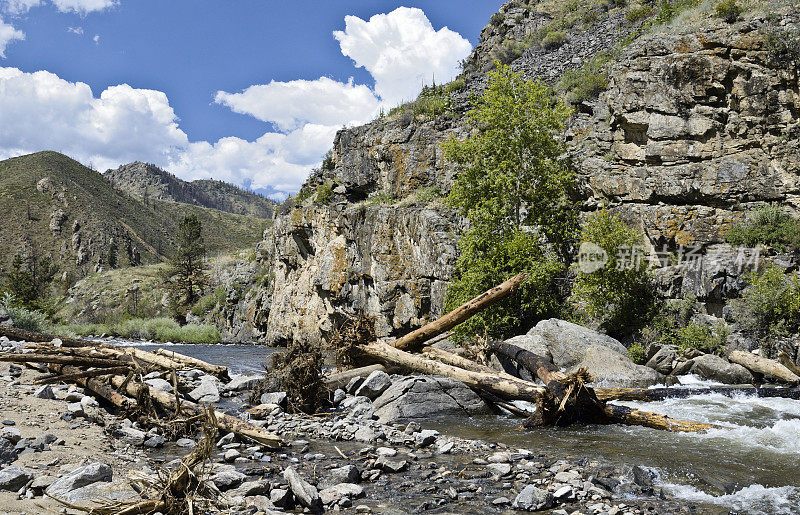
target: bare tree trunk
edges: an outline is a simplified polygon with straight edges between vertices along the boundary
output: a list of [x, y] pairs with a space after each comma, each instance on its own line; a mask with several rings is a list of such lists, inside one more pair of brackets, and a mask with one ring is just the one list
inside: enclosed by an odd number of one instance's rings
[[175, 362], [183, 363], [189, 366], [206, 372], [225, 380], [229, 379], [229, 375], [227, 367], [218, 365], [214, 365], [193, 357], [188, 356], [169, 350], [159, 348], [154, 354], [163, 356]]
[[323, 381], [328, 389], [333, 390], [344, 387], [355, 377], [365, 377], [376, 371], [386, 371], [386, 368], [382, 365], [376, 364], [336, 373], [335, 373], [322, 377]]
[[791, 372], [788, 368], [776, 361], [755, 355], [751, 353], [737, 350], [731, 352], [728, 356], [729, 361], [743, 366], [753, 372], [792, 384], [796, 384], [800, 383], [800, 377]]
[[49, 354], [19, 353], [11, 354], [0, 354], [0, 362], [27, 363], [54, 363], [68, 365], [77, 365], [108, 368], [112, 367], [131, 366], [131, 363], [115, 359], [108, 359], [77, 356], [70, 356]]
[[610, 421], [616, 423], [621, 423], [629, 425], [636, 425], [674, 432], [704, 432], [713, 429], [724, 429], [720, 426], [705, 423], [684, 421], [672, 419], [664, 415], [636, 410], [631, 408], [611, 404], [607, 404], [605, 410]]

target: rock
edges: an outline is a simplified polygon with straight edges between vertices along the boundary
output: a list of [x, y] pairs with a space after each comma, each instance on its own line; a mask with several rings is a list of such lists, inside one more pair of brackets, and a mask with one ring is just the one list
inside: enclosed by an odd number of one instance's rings
[[392, 459], [386, 456], [379, 456], [375, 461], [374, 466], [378, 469], [382, 470], [386, 472], [390, 472], [395, 473], [400, 472], [406, 469], [408, 465], [407, 461], [399, 459]]
[[147, 436], [146, 432], [130, 427], [122, 427], [117, 430], [117, 433], [122, 441], [130, 445], [139, 446], [143, 444]]
[[364, 494], [363, 488], [357, 484], [347, 483], [341, 483], [331, 487], [320, 491], [319, 494], [320, 499], [323, 505], [328, 505], [340, 502], [343, 499], [351, 500], [362, 497]]
[[222, 491], [224, 491], [235, 488], [243, 483], [247, 476], [243, 473], [239, 472], [232, 467], [226, 466], [226, 468], [218, 470], [210, 476], [210, 480]]
[[633, 363], [628, 357], [617, 352], [606, 346], [590, 345], [584, 349], [583, 359], [567, 371], [571, 373], [581, 368], [586, 368], [593, 377], [593, 384], [597, 386], [632, 387], [647, 387], [658, 383], [660, 378], [659, 374], [651, 368]]
[[225, 452], [224, 457], [225, 462], [230, 463], [234, 462], [235, 460], [241, 456], [241, 453], [235, 449], [230, 449]]
[[565, 485], [555, 491], [553, 494], [554, 499], [562, 500], [571, 498], [574, 494], [572, 486]]
[[31, 443], [29, 447], [37, 451], [41, 451], [49, 449], [49, 445], [57, 441], [58, 439], [55, 435], [48, 433], [37, 436]]
[[376, 399], [378, 397], [391, 386], [392, 382], [389, 376], [386, 372], [380, 370], [376, 370], [367, 377], [355, 393], [358, 396], [364, 396], [372, 400]]
[[348, 383], [345, 388], [346, 393], [349, 394], [354, 395], [363, 382], [364, 382], [365, 378], [360, 376], [358, 376], [350, 379]]
[[23, 438], [19, 429], [14, 427], [4, 427], [0, 433], [0, 438], [8, 440], [16, 444], [18, 442]]
[[331, 470], [324, 484], [330, 486], [340, 483], [361, 483], [361, 473], [357, 467], [353, 465], [343, 465], [345, 466], [335, 468]]
[[144, 381], [147, 385], [156, 390], [162, 392], [173, 393], [174, 389], [172, 384], [168, 381], [161, 378], [151, 378]]
[[293, 467], [289, 467], [284, 470], [284, 479], [287, 481], [294, 496], [302, 505], [312, 510], [320, 510], [322, 506], [321, 500], [318, 492], [316, 488], [301, 478]]
[[580, 473], [573, 471], [563, 471], [555, 474], [554, 480], [561, 483], [568, 483], [581, 477]]
[[293, 497], [291, 491], [287, 489], [281, 488], [273, 488], [270, 492], [270, 500], [274, 506], [282, 508], [290, 508], [293, 503]]
[[362, 396], [348, 397], [340, 404], [340, 408], [350, 411], [350, 416], [353, 418], [372, 419], [374, 414], [375, 409], [373, 404], [369, 398]]
[[564, 368], [570, 368], [584, 360], [586, 351], [591, 347], [603, 346], [621, 355], [627, 355], [627, 350], [620, 342], [613, 338], [582, 326], [572, 323], [557, 319], [548, 319], [541, 321], [527, 333], [527, 337], [540, 338], [540, 343], [536, 343], [534, 348], [543, 346], [547, 348], [555, 365]]
[[196, 442], [193, 440], [186, 438], [181, 438], [176, 441], [176, 445], [179, 447], [186, 448], [192, 448], [196, 446]]
[[0, 438], [0, 464], [7, 464], [12, 462], [16, 460], [18, 456], [18, 451], [15, 447], [15, 443], [5, 438]]
[[248, 376], [239, 376], [235, 377], [223, 387], [223, 390], [227, 392], [248, 390], [253, 388], [261, 380], [261, 376], [253, 375]]
[[375, 431], [371, 428], [367, 426], [363, 426], [354, 432], [354, 439], [359, 442], [370, 443], [377, 439], [377, 435]]
[[98, 502], [121, 501], [134, 499], [138, 498], [138, 494], [131, 488], [128, 480], [119, 480], [112, 482], [106, 482], [102, 481], [93, 483], [80, 488], [77, 488], [67, 493], [62, 499], [73, 504], [83, 504], [95, 507]]
[[35, 390], [34, 397], [41, 399], [51, 399], [49, 400], [55, 399], [55, 395], [51, 386], [49, 385], [43, 385]]
[[112, 469], [109, 465], [99, 462], [80, 467], [57, 479], [51, 486], [46, 489], [46, 493], [53, 497], [65, 499], [67, 495], [72, 491], [97, 482], [107, 482], [111, 481], [113, 473]]
[[30, 488], [38, 493], [44, 490], [54, 483], [58, 479], [52, 476], [46, 475], [40, 475], [35, 477], [30, 486]]
[[672, 347], [664, 346], [648, 360], [645, 366], [651, 368], [664, 375], [669, 375], [673, 369], [673, 364], [678, 358], [678, 354]]
[[165, 439], [159, 435], [155, 435], [144, 441], [144, 446], [150, 448], [162, 448], [165, 443]]
[[429, 419], [454, 415], [467, 416], [489, 413], [489, 408], [481, 398], [470, 389], [454, 379], [428, 376], [414, 376], [404, 378], [395, 382], [380, 396], [373, 402], [375, 413], [381, 423], [392, 423], [412, 419]]
[[214, 403], [220, 400], [219, 390], [215, 380], [208, 378], [202, 378], [198, 387], [188, 393], [189, 397], [196, 402], [201, 403]]
[[264, 480], [265, 481], [248, 481], [243, 483], [234, 490], [230, 495], [246, 497], [260, 495], [268, 495], [270, 490], [270, 483]]
[[729, 362], [723, 358], [712, 354], [706, 354], [693, 359], [694, 363], [690, 373], [694, 373], [705, 379], [720, 382], [726, 384], [752, 384], [753, 380], [752, 374], [743, 366]]
[[487, 468], [492, 476], [497, 477], [503, 477], [511, 473], [512, 467], [509, 463], [490, 463]]
[[335, 390], [332, 401], [334, 406], [337, 406], [346, 398], [347, 394], [343, 389], [340, 388]]
[[268, 393], [261, 394], [260, 401], [263, 404], [272, 404], [281, 406], [285, 406], [287, 396], [286, 392], [272, 392]]
[[22, 468], [16, 465], [11, 465], [0, 470], [0, 490], [10, 491], [15, 492], [27, 484], [33, 477], [33, 472]]
[[418, 447], [426, 447], [435, 443], [439, 435], [438, 431], [432, 430], [423, 430], [415, 435], [415, 442]]
[[525, 511], [537, 511], [549, 508], [553, 503], [553, 495], [548, 492], [533, 485], [528, 485], [518, 494], [513, 503], [513, 508]]

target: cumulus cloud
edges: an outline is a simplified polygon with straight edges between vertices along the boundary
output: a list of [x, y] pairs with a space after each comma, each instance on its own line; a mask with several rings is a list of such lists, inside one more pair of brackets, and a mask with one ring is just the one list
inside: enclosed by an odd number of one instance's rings
[[96, 98], [88, 85], [80, 82], [72, 83], [46, 71], [27, 73], [14, 68], [0, 68], [0, 145], [6, 157], [47, 149], [64, 152], [86, 163], [92, 162], [100, 168], [134, 160], [147, 160], [164, 163], [170, 154], [188, 145], [188, 137], [178, 126], [178, 120], [164, 92], [132, 88], [126, 84], [109, 87]]
[[451, 81], [459, 72], [459, 62], [470, 54], [471, 48], [470, 42], [446, 27], [436, 31], [421, 9], [401, 7], [389, 13], [373, 15], [368, 22], [352, 15], [345, 18], [345, 31], [334, 31], [334, 36], [339, 42], [343, 54], [352, 58], [358, 67], [364, 67], [375, 79], [375, 93], [388, 103], [395, 104], [415, 98], [424, 84], [430, 84], [433, 79], [440, 83]]
[[280, 130], [293, 130], [307, 123], [330, 125], [360, 123], [377, 115], [379, 110], [379, 102], [367, 86], [353, 84], [352, 78], [348, 83], [339, 82], [325, 77], [313, 81], [299, 80], [284, 82], [273, 81], [268, 84], [251, 86], [240, 93], [217, 92], [215, 101], [230, 108], [235, 112], [250, 115], [262, 121], [275, 123]]
[[83, 15], [85, 15], [92, 12], [101, 11], [114, 6], [117, 4], [116, 0], [51, 0], [58, 10], [62, 12], [74, 12]]
[[27, 12], [32, 8], [42, 4], [43, 0], [0, 0], [0, 8], [5, 12], [15, 15], [23, 14]]
[[12, 25], [4, 23], [0, 17], [0, 57], [4, 58], [6, 57], [5, 52], [7, 46], [14, 41], [25, 39], [25, 35], [22, 31], [15, 29]]

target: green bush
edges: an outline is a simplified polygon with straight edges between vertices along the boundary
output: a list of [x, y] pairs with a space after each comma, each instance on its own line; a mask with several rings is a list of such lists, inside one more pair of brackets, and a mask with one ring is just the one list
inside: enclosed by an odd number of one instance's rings
[[717, 353], [722, 349], [730, 332], [724, 322], [713, 327], [696, 322], [690, 322], [689, 324], [679, 329], [674, 337], [674, 343], [677, 347], [679, 351], [683, 352], [689, 349], [695, 349], [705, 353]]
[[625, 15], [626, 19], [629, 23], [636, 23], [650, 16], [653, 12], [653, 7], [647, 4], [639, 4], [634, 7], [632, 7], [627, 11]]
[[174, 320], [166, 318], [143, 319], [133, 318], [114, 324], [94, 324], [64, 325], [55, 327], [54, 331], [58, 334], [66, 336], [94, 336], [104, 334], [116, 337], [134, 340], [154, 340], [162, 342], [201, 343], [221, 343], [221, 335], [218, 329], [211, 325], [188, 324], [182, 327]]
[[332, 200], [334, 195], [333, 188], [332, 184], [328, 183], [323, 184], [318, 186], [316, 190], [316, 194], [315, 201], [318, 204], [328, 204]]
[[416, 198], [417, 202], [421, 203], [425, 203], [430, 202], [434, 200], [442, 198], [443, 194], [439, 186], [429, 186], [431, 187], [424, 188], [417, 190], [416, 194]]
[[729, 23], [733, 23], [737, 21], [742, 12], [742, 8], [736, 0], [722, 0], [715, 8], [716, 15]]
[[745, 328], [753, 330], [764, 335], [780, 335], [797, 332], [800, 325], [800, 278], [796, 272], [787, 275], [779, 266], [771, 265], [760, 273], [752, 272], [748, 277], [749, 285], [738, 304], [738, 309], [742, 324]]
[[329, 171], [333, 171], [335, 168], [335, 163], [333, 159], [333, 151], [329, 150], [325, 155], [321, 166], [322, 170]]
[[784, 211], [777, 205], [773, 204], [757, 208], [748, 214], [746, 221], [733, 226], [724, 234], [725, 240], [734, 245], [744, 245], [752, 247], [761, 244], [775, 246], [779, 248], [800, 246], [800, 221]]
[[217, 306], [224, 303], [226, 294], [224, 287], [221, 286], [216, 288], [214, 292], [201, 298], [191, 309], [191, 313], [196, 316], [201, 317], [213, 310]]
[[555, 49], [559, 47], [564, 44], [567, 40], [567, 36], [566, 32], [562, 31], [549, 31], [544, 37], [541, 42], [541, 45], [546, 49], [550, 50]]
[[0, 297], [0, 309], [4, 310], [11, 318], [14, 323], [14, 327], [24, 330], [34, 332], [48, 332], [50, 324], [45, 314], [37, 310], [31, 309], [18, 305], [13, 296], [7, 293]]
[[637, 261], [635, 256], [639, 253], [645, 236], [625, 223], [617, 216], [603, 209], [587, 221], [581, 232], [581, 241], [602, 249], [606, 259], [604, 266], [594, 269], [580, 266], [572, 291], [571, 304], [580, 320], [588, 324], [597, 325], [611, 335], [619, 336], [634, 328], [643, 326], [651, 318], [655, 304], [655, 291], [646, 261]]
[[641, 343], [636, 342], [627, 349], [629, 358], [635, 363], [643, 366], [646, 362], [646, 347]]
[[608, 88], [608, 76], [606, 68], [612, 59], [612, 56], [606, 53], [601, 53], [592, 60], [585, 64], [582, 68], [575, 70], [567, 70], [562, 77], [557, 85], [557, 89], [565, 94], [567, 102], [574, 104], [593, 99]]

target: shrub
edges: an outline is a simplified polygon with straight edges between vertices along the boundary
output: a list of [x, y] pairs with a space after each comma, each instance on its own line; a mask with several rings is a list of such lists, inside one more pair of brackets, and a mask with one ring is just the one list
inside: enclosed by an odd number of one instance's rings
[[562, 31], [549, 31], [544, 37], [541, 42], [541, 45], [546, 49], [550, 50], [555, 49], [559, 47], [564, 44], [567, 40], [566, 32]]
[[453, 93], [461, 90], [466, 87], [466, 81], [462, 78], [457, 78], [444, 86], [445, 90], [445, 94], [449, 95]]
[[605, 254], [605, 264], [596, 270], [579, 267], [571, 298], [571, 303], [578, 317], [586, 323], [596, 324], [611, 335], [623, 335], [628, 329], [643, 326], [652, 315], [655, 304], [655, 291], [648, 268], [648, 263], [636, 260], [637, 253], [641, 253], [641, 247], [644, 237], [642, 233], [628, 226], [617, 216], [607, 211], [600, 211], [587, 222], [581, 233], [581, 240], [602, 250]]
[[431, 187], [424, 188], [417, 190], [416, 194], [416, 198], [417, 202], [422, 203], [426, 203], [441, 198], [443, 195], [440, 186], [429, 186]]
[[315, 202], [319, 204], [328, 204], [332, 200], [334, 195], [333, 188], [332, 184], [328, 183], [323, 184], [318, 186], [316, 192]]
[[744, 292], [738, 306], [739, 316], [744, 327], [765, 335], [779, 335], [797, 331], [800, 326], [800, 278], [797, 273], [787, 274], [778, 266], [770, 265], [761, 274], [754, 272], [748, 275], [749, 286]]
[[335, 168], [335, 163], [333, 159], [333, 150], [328, 150], [325, 155], [321, 166], [322, 170], [329, 171], [333, 171]]
[[715, 353], [720, 351], [725, 344], [727, 338], [730, 332], [726, 325], [723, 323], [716, 325], [712, 328], [707, 325], [696, 322], [690, 322], [689, 324], [679, 329], [675, 335], [674, 342], [679, 351], [683, 352], [689, 349], [695, 349], [707, 353]]
[[773, 204], [757, 208], [748, 214], [745, 222], [734, 225], [724, 234], [725, 240], [734, 245], [744, 245], [753, 247], [759, 244], [775, 246], [781, 248], [788, 246], [793, 247], [800, 245], [800, 221], [782, 210], [778, 205]]
[[50, 324], [45, 314], [37, 310], [31, 309], [18, 305], [13, 296], [7, 293], [0, 297], [0, 309], [4, 310], [11, 318], [14, 323], [14, 327], [24, 330], [34, 332], [48, 332]]
[[600, 93], [608, 88], [608, 76], [606, 68], [612, 57], [606, 53], [601, 53], [591, 61], [585, 64], [582, 68], [575, 70], [567, 70], [562, 77], [557, 85], [557, 89], [565, 94], [567, 102], [574, 104], [578, 104], [584, 101], [597, 97]]
[[85, 336], [105, 334], [117, 337], [134, 340], [144, 339], [164, 342], [169, 341], [187, 343], [221, 343], [221, 335], [218, 329], [211, 325], [188, 324], [181, 327], [176, 321], [169, 318], [161, 318], [147, 319], [131, 318], [115, 324], [86, 324], [57, 326], [54, 330], [57, 334], [68, 336]]
[[200, 317], [210, 312], [218, 305], [224, 303], [225, 299], [225, 287], [220, 286], [211, 294], [207, 295], [202, 298], [192, 307], [191, 312], [194, 315]]
[[729, 23], [733, 23], [737, 21], [743, 10], [736, 0], [722, 0], [715, 8], [716, 15]]
[[646, 347], [641, 343], [636, 342], [628, 348], [628, 355], [631, 360], [635, 363], [643, 366], [646, 362]]
[[527, 42], [523, 42], [512, 39], [505, 39], [501, 44], [492, 48], [490, 55], [491, 59], [505, 65], [509, 64], [522, 55], [526, 49], [530, 46]]
[[645, 4], [638, 4], [627, 11], [625, 15], [626, 19], [629, 23], [636, 23], [650, 16], [653, 12], [652, 6]]

